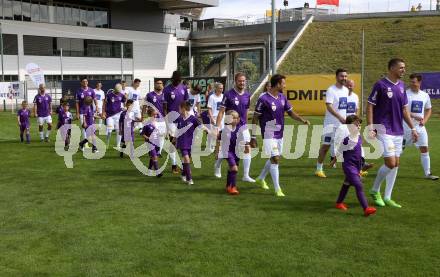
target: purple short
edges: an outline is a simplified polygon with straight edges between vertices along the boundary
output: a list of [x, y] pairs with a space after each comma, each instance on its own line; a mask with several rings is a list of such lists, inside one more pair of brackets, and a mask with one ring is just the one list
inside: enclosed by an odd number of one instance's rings
[[23, 132], [27, 129], [31, 128], [30, 127], [29, 124], [20, 124], [20, 131]]
[[236, 155], [236, 154], [232, 152], [228, 152], [228, 156], [227, 160], [229, 167], [238, 166], [239, 164], [239, 159]]
[[209, 116], [208, 111], [203, 111], [201, 114], [202, 123], [206, 125], [209, 125], [211, 123], [210, 120]]
[[187, 155], [187, 156], [191, 157], [191, 149], [180, 149], [182, 157]]
[[155, 146], [154, 149], [153, 148], [150, 152], [149, 150], [149, 155], [151, 158], [158, 157], [160, 152], [160, 148], [157, 146]]

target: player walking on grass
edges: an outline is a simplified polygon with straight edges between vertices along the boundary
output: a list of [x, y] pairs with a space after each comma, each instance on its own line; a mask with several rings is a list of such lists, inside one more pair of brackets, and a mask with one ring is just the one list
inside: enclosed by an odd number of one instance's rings
[[253, 126], [251, 142], [251, 147], [257, 148], [256, 133], [256, 124], [260, 122], [261, 131], [263, 138], [263, 149], [266, 155], [270, 155], [270, 159], [266, 161], [266, 163], [256, 181], [264, 189], [269, 189], [265, 181], [266, 176], [270, 171], [274, 187], [276, 196], [285, 196], [279, 184], [279, 164], [282, 152], [283, 144], [284, 118], [285, 112], [293, 119], [305, 124], [310, 125], [309, 121], [301, 117], [293, 111], [292, 107], [283, 92], [286, 86], [286, 77], [282, 75], [277, 74], [271, 77], [271, 89], [260, 96], [257, 102], [254, 115], [252, 122]]
[[29, 119], [31, 115], [30, 109], [29, 111], [28, 107], [28, 103], [26, 100], [22, 101], [22, 107], [17, 113], [17, 117], [20, 134], [20, 141], [24, 143], [24, 133], [26, 137], [26, 144], [30, 144], [30, 121]]
[[[133, 101], [133, 104], [132, 111], [135, 115], [135, 117], [140, 118], [142, 118], [140, 106], [141, 94], [140, 83], [141, 85], [141, 80], [136, 78], [133, 82], [132, 87], [127, 88], [127, 99]], [[135, 125], [135, 129], [142, 129], [142, 122], [136, 122]]]
[[[138, 112], [133, 112], [134, 104], [133, 106], [134, 100], [130, 99], [125, 102], [125, 110], [121, 112], [118, 123], [119, 127], [119, 133], [121, 137], [121, 148], [124, 149], [126, 148], [128, 143], [131, 143], [130, 152], [130, 157], [132, 157], [134, 153], [133, 152], [134, 148], [133, 147], [135, 138], [134, 135], [134, 128], [136, 123], [142, 121]], [[123, 151], [120, 152], [120, 157], [123, 158]]]
[[[71, 128], [68, 126], [72, 124], [73, 117], [69, 110], [70, 108], [68, 101], [63, 101], [62, 106], [61, 104], [62, 109], [59, 113], [59, 122], [58, 129], [61, 129], [61, 136], [65, 143], [64, 150], [67, 151], [69, 150], [70, 139], [71, 135]], [[62, 127], [65, 126], [66, 124], [66, 127]]]
[[101, 82], [97, 82], [94, 91], [95, 95], [96, 105], [94, 110], [96, 114], [100, 116], [100, 118], [98, 119], [99, 129], [102, 125], [102, 117], [101, 119], [103, 108], [103, 103], [105, 98], [105, 94], [103, 90], [102, 89], [102, 84]]
[[[223, 99], [223, 83], [215, 83], [214, 85], [215, 93], [210, 96], [208, 100], [207, 106], [208, 110], [206, 112], [208, 120], [204, 123], [209, 125], [214, 132], [214, 127], [216, 123], [220, 108], [221, 103]], [[210, 136], [208, 138], [208, 146], [210, 151], [214, 151], [216, 144], [216, 137]], [[221, 165], [215, 167], [217, 170], [214, 175], [221, 179]], [[224, 126], [224, 118], [219, 126], [219, 130], [222, 130]], [[216, 164], [218, 160], [217, 158]]]
[[[165, 87], [163, 91], [164, 97], [164, 105], [163, 109], [166, 116], [167, 130], [168, 128], [169, 138], [171, 142], [175, 142], [176, 132], [177, 127], [174, 122], [180, 112], [180, 105], [188, 100], [189, 98], [187, 87], [182, 83], [181, 73], [178, 71], [174, 71], [171, 78], [172, 83]], [[173, 151], [169, 153], [172, 164], [172, 172], [177, 175], [179, 172], [176, 160], [177, 152]]]
[[[362, 167], [362, 139], [360, 135], [360, 132], [362, 120], [357, 115], [353, 114], [346, 117], [346, 122], [348, 129], [347, 136], [336, 147], [335, 152], [338, 156], [342, 154], [344, 160], [342, 164], [343, 171], [345, 175], [345, 179], [336, 202], [336, 208], [346, 211], [348, 209], [347, 205], [343, 202], [348, 192], [350, 185], [355, 187], [357, 197], [364, 211], [364, 215], [368, 216], [375, 213], [376, 209], [373, 207], [369, 207], [363, 189], [363, 185], [361, 181], [359, 173]], [[335, 156], [330, 164], [336, 163], [337, 156]]]
[[[223, 95], [223, 99], [221, 103], [219, 112], [217, 116], [216, 124], [217, 130], [221, 125], [225, 112], [232, 110], [236, 111], [240, 116], [240, 123], [238, 127], [242, 129], [243, 131], [242, 137], [245, 144], [243, 159], [243, 176], [242, 180], [246, 182], [256, 182], [249, 175], [251, 163], [251, 148], [250, 141], [251, 139], [249, 130], [247, 127], [247, 114], [249, 109], [250, 103], [250, 93], [245, 89], [246, 85], [246, 77], [244, 73], [237, 73], [234, 77], [235, 83], [235, 87], [228, 91]], [[216, 166], [221, 164], [221, 160], [217, 160]]]
[[[158, 111], [153, 107], [147, 107], [147, 113], [149, 120], [145, 125], [142, 130], [141, 134], [144, 139], [146, 144], [148, 144], [151, 149], [148, 154], [149, 154], [149, 158], [150, 156], [148, 169], [150, 170], [154, 169], [156, 173], [159, 167], [158, 162], [160, 150], [160, 135], [161, 137], [160, 131], [157, 127], [157, 119]], [[162, 177], [163, 173], [156, 174], [157, 177]]]
[[[83, 123], [84, 115], [88, 107], [85, 103], [85, 101], [86, 97], [90, 96], [93, 100], [95, 107], [97, 107], [98, 106], [94, 91], [92, 88], [88, 87], [88, 79], [82, 76], [81, 81], [81, 85], [79, 89], [77, 91], [75, 96], [76, 100], [76, 116], [80, 121], [81, 126], [83, 126]], [[87, 139], [86, 131], [83, 127], [82, 129], [83, 139]]]
[[[241, 140], [239, 138], [240, 134], [239, 131], [240, 117], [238, 113], [234, 110], [230, 110], [226, 112], [225, 126], [219, 134], [220, 140], [217, 141], [215, 152], [216, 158], [218, 160], [220, 160], [223, 158], [227, 160], [229, 167], [227, 175], [226, 186], [226, 192], [231, 195], [238, 195], [239, 193], [237, 188], [236, 179], [238, 170], [239, 162], [240, 158], [236, 155], [237, 147], [237, 142]], [[211, 94], [210, 100], [213, 96]]]
[[326, 94], [326, 112], [324, 122], [324, 127], [321, 146], [319, 152], [315, 175], [322, 178], [326, 178], [323, 168], [323, 163], [327, 153], [331, 145], [334, 141], [334, 138], [336, 131], [340, 125], [345, 123], [346, 112], [347, 110], [348, 96], [349, 92], [346, 86], [347, 76], [347, 70], [343, 69], [336, 69], [336, 84], [328, 88]]
[[422, 80], [422, 75], [418, 74], [410, 74], [410, 88], [406, 91], [408, 99], [408, 106], [412, 122], [419, 135], [418, 141], [414, 143], [411, 136], [411, 128], [404, 122], [404, 134], [403, 147], [413, 144], [419, 149], [420, 153], [421, 163], [424, 170], [425, 178], [438, 181], [439, 177], [431, 174], [430, 161], [430, 157], [428, 147], [428, 134], [425, 126], [431, 116], [432, 110], [431, 100], [428, 94], [420, 89]]
[[122, 111], [122, 106], [125, 102], [125, 96], [122, 92], [122, 88], [121, 84], [116, 84], [114, 90], [108, 92], [104, 100], [103, 109], [103, 116], [106, 120], [107, 132], [107, 145], [109, 145], [112, 131], [115, 130], [116, 132], [116, 148], [120, 148], [121, 137], [119, 133], [119, 121], [120, 115]]
[[[404, 132], [403, 125], [404, 120], [411, 131], [411, 135], [413, 142], [417, 142], [418, 138], [417, 130], [414, 126], [407, 108], [408, 104], [408, 100], [404, 84], [401, 80], [405, 72], [405, 61], [399, 58], [393, 58], [388, 63], [388, 73], [386, 77], [376, 82], [368, 99], [367, 113], [367, 117], [369, 136], [373, 138], [377, 137], [383, 147], [384, 164], [379, 169], [373, 186], [370, 192], [377, 206], [383, 206], [387, 205], [393, 207], [399, 208], [402, 206], [392, 200], [391, 196], [397, 175], [402, 149], [403, 136]], [[386, 185], [384, 199], [382, 199], [380, 191], [381, 184], [386, 178]]]
[[145, 102], [143, 108], [143, 114], [147, 113], [149, 108], [154, 108], [156, 112], [155, 115], [156, 120], [155, 121], [155, 125], [158, 130], [160, 135], [159, 138], [159, 150], [158, 155], [160, 155], [162, 151], [164, 145], [165, 137], [167, 133], [167, 128], [165, 120], [164, 105], [163, 84], [163, 80], [156, 80], [154, 84], [154, 91], [148, 93], [145, 98]]
[[95, 115], [92, 104], [93, 104], [93, 99], [91, 96], [87, 96], [84, 101], [84, 105], [86, 106], [86, 109], [82, 111], [84, 112], [82, 121], [82, 128], [87, 131], [86, 132], [86, 138], [83, 139], [79, 144], [80, 149], [83, 150], [84, 147], [86, 143], [91, 142], [92, 142], [92, 153], [96, 153], [98, 151], [96, 145], [96, 129], [94, 123], [95, 125]]
[[[49, 142], [50, 133], [52, 128], [52, 119], [51, 115], [52, 113], [52, 99], [50, 95], [46, 91], [44, 84], [40, 84], [38, 89], [38, 93], [35, 97], [33, 102], [34, 104], [33, 109], [33, 113], [34, 117], [38, 116], [37, 121], [38, 121], [39, 129], [40, 141], [42, 142], [44, 141]], [[44, 136], [44, 124], [47, 124], [46, 134]]]

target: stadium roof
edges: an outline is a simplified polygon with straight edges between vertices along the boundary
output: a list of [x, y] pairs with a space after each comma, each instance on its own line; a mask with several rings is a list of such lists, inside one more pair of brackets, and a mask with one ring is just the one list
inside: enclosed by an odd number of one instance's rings
[[219, 0], [149, 0], [147, 1], [158, 2], [161, 9], [168, 10], [178, 10], [187, 9], [198, 8], [211, 7], [218, 6], [219, 4]]

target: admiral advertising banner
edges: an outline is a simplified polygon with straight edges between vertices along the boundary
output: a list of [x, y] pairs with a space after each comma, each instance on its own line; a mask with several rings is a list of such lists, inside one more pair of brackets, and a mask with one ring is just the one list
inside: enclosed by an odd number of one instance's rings
[[[294, 111], [302, 115], [324, 115], [326, 110], [325, 99], [326, 90], [337, 81], [334, 74], [325, 75], [323, 74], [312, 74], [310, 75], [288, 75], [286, 81], [286, 96], [290, 103], [292, 104]], [[361, 101], [360, 93], [361, 89], [361, 74], [349, 74], [349, 79], [354, 80], [355, 84], [354, 92], [359, 96], [359, 100]]]

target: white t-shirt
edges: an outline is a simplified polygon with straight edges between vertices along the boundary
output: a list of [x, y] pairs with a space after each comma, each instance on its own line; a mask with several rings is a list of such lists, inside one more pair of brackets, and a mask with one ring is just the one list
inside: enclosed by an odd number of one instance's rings
[[[426, 109], [431, 109], [432, 107], [430, 97], [427, 93], [421, 90], [418, 92], [414, 92], [410, 89], [406, 90], [408, 101], [408, 106], [407, 106], [412, 116], [424, 117], [424, 113]], [[419, 122], [414, 119], [412, 119], [414, 126], [419, 126]], [[409, 127], [404, 121], [404, 127], [409, 130]]]
[[[338, 113], [344, 118], [346, 118], [347, 103], [348, 99], [349, 89], [344, 86], [341, 88], [336, 87], [336, 85], [333, 85], [327, 89], [325, 103], [332, 104], [333, 109]], [[325, 117], [324, 122], [324, 127], [331, 124], [335, 127], [339, 127], [340, 121], [334, 116], [326, 109]]]
[[357, 95], [353, 92], [348, 96], [347, 105], [347, 109], [346, 114], [347, 116], [356, 114], [358, 109], [359, 109], [359, 99]]
[[140, 108], [140, 104], [139, 100], [141, 99], [141, 90], [139, 86], [136, 90], [132, 87], [127, 87], [129, 88], [126, 88], [127, 95], [127, 99], [129, 99], [133, 100], [133, 109], [134, 111], [138, 111]]
[[192, 107], [190, 113], [190, 114], [195, 115], [195, 113], [199, 113], [201, 112], [197, 110], [197, 104], [200, 103], [200, 94], [196, 94], [196, 95], [189, 94], [188, 102], [189, 101], [191, 103]]
[[100, 90], [94, 89], [95, 94], [95, 98], [97, 102], [97, 107], [94, 108], [95, 112], [97, 110], [102, 111], [103, 101], [105, 97], [105, 94], [103, 90]]
[[207, 107], [212, 109], [212, 114], [214, 118], [216, 118], [219, 112], [221, 103], [223, 98], [223, 94], [222, 94], [219, 96], [215, 95], [217, 94], [213, 94], [209, 97]]

